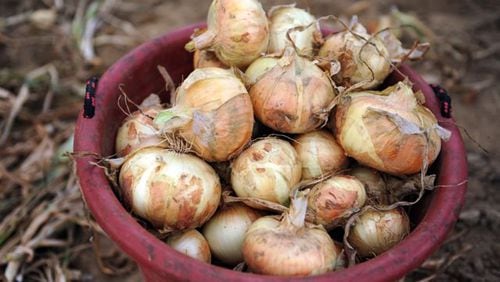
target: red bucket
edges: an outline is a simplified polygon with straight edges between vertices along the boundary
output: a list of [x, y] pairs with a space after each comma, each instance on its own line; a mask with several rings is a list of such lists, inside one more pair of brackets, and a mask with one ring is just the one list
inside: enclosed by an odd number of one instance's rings
[[[200, 262], [177, 252], [145, 230], [136, 221], [123, 207], [116, 197], [102, 169], [91, 164], [91, 157], [77, 159], [77, 172], [85, 201], [97, 221], [109, 236], [131, 257], [136, 261], [147, 281], [271, 281], [385, 281], [396, 280], [417, 267], [441, 245], [457, 219], [465, 197], [467, 173], [466, 155], [460, 133], [452, 120], [440, 116], [439, 103], [429, 85], [416, 73], [406, 66], [401, 66], [398, 72], [394, 72], [387, 81], [392, 82], [402, 80], [405, 75], [414, 83], [414, 90], [421, 90], [426, 98], [426, 104], [436, 115], [441, 125], [452, 132], [451, 139], [443, 144], [439, 158], [433, 166], [438, 175], [437, 182], [439, 186], [423, 200], [418, 209], [423, 212], [411, 215], [418, 220], [418, 224], [414, 229], [401, 243], [375, 258], [347, 269], [312, 277], [296, 278], [267, 276], [238, 272]], [[118, 126], [125, 116], [118, 106], [117, 102], [120, 95], [119, 86], [122, 85], [123, 89], [134, 102], [139, 103], [149, 94], [156, 93], [165, 96], [164, 82], [157, 69], [157, 65], [165, 66], [177, 84], [192, 71], [192, 55], [183, 49], [194, 29], [202, 25], [198, 24], [182, 28], [146, 43], [135, 49], [110, 67], [99, 82], [96, 95], [96, 113], [92, 119], [84, 119], [81, 114], [76, 126], [74, 148], [75, 152], [92, 152], [104, 156], [112, 155], [114, 151], [114, 141]]]

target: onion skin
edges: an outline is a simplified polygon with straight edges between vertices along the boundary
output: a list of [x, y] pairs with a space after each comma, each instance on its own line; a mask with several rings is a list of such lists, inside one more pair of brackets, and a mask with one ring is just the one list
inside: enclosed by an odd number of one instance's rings
[[302, 164], [302, 180], [308, 180], [326, 175], [345, 168], [348, 164], [348, 160], [341, 146], [337, 142], [332, 134], [323, 130], [319, 130], [297, 136], [293, 145], [298, 154]]
[[215, 53], [207, 50], [197, 50], [194, 52], [193, 59], [193, 63], [194, 69], [210, 67], [227, 68], [229, 68], [227, 66], [218, 59]]
[[186, 255], [196, 259], [203, 262], [211, 263], [211, 254], [209, 246], [207, 241], [203, 235], [195, 229], [192, 229], [185, 232], [178, 234], [172, 235], [167, 238], [166, 243], [176, 250]]
[[391, 204], [389, 192], [387, 189], [386, 184], [378, 171], [374, 169], [367, 167], [362, 166], [358, 166], [351, 169], [347, 174], [354, 176], [364, 184], [369, 203], [387, 205]]
[[266, 73], [273, 68], [278, 64], [279, 60], [278, 58], [268, 57], [261, 57], [257, 59], [246, 69], [245, 74], [248, 86], [252, 86]]
[[400, 208], [387, 211], [367, 210], [357, 219], [348, 236], [348, 241], [356, 250], [359, 255], [363, 257], [372, 257], [381, 254], [394, 246], [402, 240], [410, 231], [409, 220], [406, 213]]
[[362, 207], [366, 201], [366, 194], [364, 186], [361, 182], [352, 176], [342, 175], [333, 176], [322, 182], [312, 187], [310, 192], [307, 197], [308, 199], [308, 214], [314, 223], [322, 225], [329, 229], [338, 224], [342, 220], [348, 217], [356, 210]]
[[243, 261], [243, 257], [241, 249], [246, 232], [252, 223], [262, 215], [259, 212], [243, 204], [226, 204], [219, 210], [215, 214], [203, 227], [203, 233], [208, 242], [213, 255], [224, 263], [233, 266]]
[[[337, 141], [344, 149], [347, 155], [352, 157], [362, 164], [393, 175], [407, 175], [419, 172], [423, 168], [424, 156], [429, 165], [437, 158], [441, 147], [441, 140], [437, 130], [437, 121], [433, 113], [425, 107], [419, 104], [411, 88], [403, 82], [399, 83], [382, 91], [367, 91], [351, 93], [342, 99], [336, 108], [335, 119], [335, 129]], [[410, 122], [422, 129], [429, 132], [428, 142], [423, 134], [405, 134], [389, 115], [393, 115]], [[428, 151], [425, 156], [426, 146]]]
[[199, 158], [191, 155], [179, 153], [156, 147], [148, 147], [139, 150], [128, 156], [119, 173], [119, 183], [122, 190], [125, 202], [132, 210], [136, 214], [152, 223], [155, 227], [170, 230], [182, 230], [194, 228], [201, 226], [215, 213], [221, 198], [221, 185], [218, 177], [213, 168]]
[[239, 155], [232, 164], [231, 179], [231, 183], [234, 190], [239, 197], [254, 197], [286, 205], [289, 203], [289, 194], [292, 187], [300, 181], [302, 168], [297, 154], [293, 148], [288, 142], [276, 138], [268, 137], [257, 141]]

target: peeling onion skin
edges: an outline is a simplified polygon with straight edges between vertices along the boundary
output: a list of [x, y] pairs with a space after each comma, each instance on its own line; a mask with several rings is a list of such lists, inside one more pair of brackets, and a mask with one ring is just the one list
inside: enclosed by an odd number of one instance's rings
[[[423, 167], [423, 160], [426, 156], [429, 166], [437, 157], [441, 148], [441, 140], [436, 129], [437, 121], [433, 113], [425, 107], [419, 104], [410, 86], [401, 82], [382, 91], [371, 91], [353, 92], [344, 97], [336, 107], [335, 116], [335, 130], [337, 141], [344, 149], [347, 155], [355, 159], [362, 164], [393, 175], [408, 175], [420, 172]], [[401, 131], [397, 124], [386, 115], [380, 113], [380, 111], [395, 114], [413, 123], [422, 129], [430, 131], [428, 142], [423, 134], [406, 134]], [[428, 148], [428, 154], [424, 157], [426, 145]]]
[[348, 163], [348, 159], [342, 148], [337, 142], [332, 134], [327, 131], [319, 130], [297, 136], [293, 145], [298, 154], [302, 164], [302, 180], [308, 180], [326, 175], [338, 171], [347, 167]]
[[231, 179], [231, 183], [234, 190], [239, 197], [254, 197], [286, 205], [289, 203], [289, 194], [292, 187], [300, 181], [302, 167], [297, 154], [293, 147], [286, 141], [271, 137], [267, 137], [257, 141], [239, 155], [232, 164]]
[[387, 211], [367, 210], [356, 220], [354, 225], [351, 229], [348, 238], [349, 243], [353, 246], [361, 257], [372, 257], [380, 254], [388, 250], [401, 241], [410, 232], [409, 220], [404, 210], [399, 208]]
[[217, 58], [215, 53], [211, 51], [205, 50], [197, 50], [194, 52], [193, 59], [193, 63], [194, 69], [210, 67], [227, 68], [229, 68]]
[[211, 263], [211, 254], [209, 246], [207, 241], [203, 235], [195, 229], [192, 229], [185, 232], [178, 234], [172, 235], [167, 238], [166, 243], [176, 250], [186, 255], [196, 259], [203, 262]]
[[340, 251], [328, 234], [325, 230], [314, 228], [302, 228], [296, 232], [280, 226], [280, 222], [276, 219], [272, 217], [266, 216], [255, 221], [250, 227], [246, 234], [242, 249], [245, 261], [252, 272], [269, 275], [290, 276], [308, 276], [321, 274], [333, 270], [336, 266]]
[[243, 261], [243, 257], [241, 249], [246, 232], [252, 223], [260, 217], [262, 216], [261, 213], [241, 203], [237, 203], [235, 204], [226, 204], [219, 210], [213, 216], [203, 227], [203, 233], [207, 240], [214, 256], [226, 264], [233, 266]]
[[333, 176], [322, 182], [312, 187], [310, 192], [307, 197], [308, 199], [308, 214], [314, 223], [323, 225], [325, 228], [330, 229], [351, 215], [352, 212], [362, 207], [365, 203], [367, 198], [364, 186], [359, 180], [354, 177], [345, 175]]
[[197, 157], [187, 154], [179, 153], [156, 147], [148, 147], [139, 150], [128, 156], [119, 173], [119, 183], [122, 190], [125, 202], [135, 214], [147, 220], [157, 228], [171, 230], [182, 230], [194, 228], [201, 226], [215, 213], [221, 198], [221, 185], [218, 177], [213, 168]]

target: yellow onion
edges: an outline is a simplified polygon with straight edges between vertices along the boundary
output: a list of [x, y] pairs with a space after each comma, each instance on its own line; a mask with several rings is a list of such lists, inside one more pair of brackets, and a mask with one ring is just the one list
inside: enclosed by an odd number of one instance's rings
[[155, 147], [148, 147], [139, 150], [128, 156], [119, 173], [119, 182], [126, 203], [134, 213], [148, 221], [158, 228], [168, 230], [184, 230], [198, 227], [204, 224], [215, 212], [220, 201], [221, 193], [221, 185], [218, 177], [213, 168], [200, 159], [192, 155], [179, 153], [161, 148]]
[[371, 89], [381, 84], [391, 71], [389, 53], [383, 42], [377, 36], [371, 36], [361, 24], [356, 23], [352, 29], [336, 33], [327, 38], [324, 43], [319, 52], [319, 57], [324, 60], [335, 60], [339, 62], [341, 67], [339, 72], [334, 75], [334, 81], [343, 86], [349, 87], [359, 83], [359, 89]]
[[385, 183], [382, 177], [378, 171], [374, 169], [367, 167], [362, 166], [358, 166], [351, 169], [347, 174], [354, 176], [364, 184], [367, 196], [368, 196], [368, 202], [375, 204], [390, 204], [390, 196]]
[[186, 255], [196, 259], [207, 263], [211, 263], [211, 255], [209, 246], [207, 241], [203, 235], [195, 229], [192, 229], [187, 231], [177, 234], [172, 235], [167, 238], [166, 243], [176, 250]]
[[186, 45], [186, 49], [190, 51], [194, 51], [194, 49], [206, 49], [213, 50], [221, 62], [228, 66], [233, 66], [241, 68], [248, 66], [251, 62], [259, 57], [267, 49], [269, 38], [269, 30], [267, 18], [261, 4], [256, 0], [213, 0], [209, 9], [207, 20], [208, 27], [206, 32], [194, 37], [191, 42]]
[[262, 215], [259, 212], [241, 203], [236, 203], [232, 204], [226, 204], [219, 210], [215, 214], [203, 227], [203, 234], [207, 240], [214, 257], [215, 257], [224, 263], [230, 265], [235, 265], [243, 261], [243, 257], [241, 249], [246, 232], [252, 223]]
[[335, 93], [330, 80], [326, 74], [317, 66], [312, 62], [302, 57], [298, 56], [292, 48], [288, 48], [275, 66], [260, 76], [260, 78], [250, 89], [250, 95], [257, 119], [267, 126], [280, 132], [287, 133], [304, 133], [312, 131], [324, 124], [327, 119], [328, 107], [334, 98]]
[[338, 265], [341, 251], [328, 234], [321, 226], [305, 224], [304, 220], [307, 207], [307, 200], [304, 198], [297, 198], [292, 201], [290, 212], [286, 213], [281, 221], [274, 217], [268, 216], [257, 219], [250, 227], [246, 234], [242, 249], [243, 254], [245, 261], [252, 272], [269, 275], [292, 276], [308, 276], [321, 274], [335, 269]]
[[268, 137], [254, 143], [237, 157], [232, 164], [231, 177], [231, 183], [234, 190], [239, 197], [254, 197], [285, 205], [289, 204], [289, 195], [292, 187], [300, 181], [301, 177], [301, 163], [294, 149], [288, 142], [276, 138]]
[[380, 254], [391, 248], [401, 241], [410, 231], [409, 220], [405, 212], [401, 208], [386, 211], [368, 210], [364, 212], [355, 220], [354, 225], [350, 230], [348, 237], [348, 241], [361, 257], [372, 257]]
[[194, 52], [193, 59], [193, 65], [195, 69], [201, 68], [212, 67], [224, 68], [228, 68], [227, 66], [220, 61], [217, 57], [214, 52], [206, 50], [197, 50]]
[[232, 70], [227, 70], [219, 68], [201, 68], [193, 71], [184, 81], [177, 91], [174, 107], [160, 112], [154, 121], [156, 126], [163, 132], [170, 132], [177, 133], [192, 146], [192, 148], [199, 156], [208, 161], [226, 161], [239, 152], [250, 140], [254, 124], [253, 111], [250, 98], [244, 85], [235, 75]]
[[351, 93], [343, 98], [337, 106], [335, 116], [336, 138], [347, 154], [362, 164], [390, 174], [399, 175], [405, 175], [419, 172], [423, 168], [424, 160], [429, 164], [435, 160], [441, 148], [441, 136], [445, 139], [449, 137], [449, 132], [439, 126], [433, 113], [418, 102], [410, 86], [402, 82], [395, 84], [382, 91], [368, 91]]
[[293, 28], [302, 27], [306, 29], [302, 30], [290, 31], [289, 35], [299, 54], [306, 56], [312, 56], [314, 49], [314, 42], [315, 34], [320, 34], [320, 32], [317, 24], [313, 24], [316, 22], [316, 18], [305, 10], [293, 7], [296, 5], [280, 5], [272, 8], [269, 12], [270, 30], [268, 53], [282, 53], [286, 46], [291, 46], [291, 43], [287, 37], [287, 32]]
[[308, 195], [308, 216], [314, 223], [321, 224], [327, 228], [333, 227], [349, 216], [364, 205], [366, 201], [366, 194], [364, 186], [361, 182], [352, 176], [342, 175], [333, 176], [322, 182], [312, 187]]
[[298, 154], [302, 164], [302, 180], [307, 180], [323, 176], [347, 167], [348, 160], [342, 148], [337, 142], [332, 134], [323, 130], [319, 130], [297, 136], [293, 145]]
[[151, 94], [148, 98], [147, 97], [139, 107], [141, 109], [134, 112], [126, 118], [118, 130], [115, 142], [115, 150], [118, 156], [121, 157], [125, 156], [134, 151], [140, 148], [150, 146], [159, 146], [166, 147], [166, 145], [159, 136], [158, 132], [153, 123], [153, 119], [158, 113], [162, 109], [158, 95]]

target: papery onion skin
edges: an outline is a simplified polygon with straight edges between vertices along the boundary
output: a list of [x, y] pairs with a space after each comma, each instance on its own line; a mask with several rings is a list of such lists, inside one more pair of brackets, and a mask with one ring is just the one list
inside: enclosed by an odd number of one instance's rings
[[210, 248], [207, 241], [203, 235], [195, 229], [192, 229], [185, 232], [178, 234], [172, 235], [167, 238], [166, 243], [176, 250], [186, 255], [196, 259], [207, 263], [211, 263], [211, 255]]
[[197, 50], [194, 52], [193, 59], [193, 65], [195, 69], [201, 68], [212, 67], [224, 68], [228, 68], [226, 65], [219, 60], [214, 52], [206, 50]]
[[248, 86], [252, 86], [266, 73], [273, 68], [278, 64], [279, 60], [278, 58], [268, 57], [261, 57], [257, 59], [246, 69], [245, 74]]
[[316, 275], [331, 271], [336, 267], [337, 259], [339, 256], [339, 248], [335, 246], [334, 242], [324, 230], [315, 228], [304, 228], [296, 232], [280, 227], [280, 222], [276, 219], [272, 217], [266, 216], [255, 221], [247, 232], [242, 249], [244, 258], [250, 270], [256, 273], [269, 275], [292, 276], [305, 276]]
[[250, 89], [250, 94], [256, 117], [264, 124], [269, 127], [280, 132], [287, 133], [294, 133], [298, 134], [312, 131], [320, 127], [328, 119], [326, 111], [332, 101], [336, 95], [332, 86], [331, 82], [327, 76], [320, 68], [310, 61], [293, 53], [292, 54], [285, 52], [285, 55], [280, 59], [279, 63], [280, 67], [275, 67], [265, 73]]
[[365, 204], [367, 198], [364, 186], [359, 180], [354, 177], [345, 175], [337, 175], [329, 178], [312, 187], [310, 192], [307, 197], [308, 199], [308, 214], [315, 224], [321, 224], [327, 228], [331, 228], [360, 208]]
[[372, 257], [381, 254], [394, 246], [402, 240], [410, 231], [409, 220], [404, 210], [399, 208], [387, 211], [367, 210], [357, 219], [348, 236], [348, 241], [356, 250], [361, 257]]
[[286, 141], [270, 137], [266, 137], [254, 143], [239, 155], [232, 164], [231, 179], [231, 183], [234, 190], [239, 197], [254, 197], [286, 205], [289, 201], [289, 194], [292, 187], [300, 181], [302, 168], [297, 154], [291, 145]]
[[269, 40], [269, 28], [267, 18], [261, 4], [256, 0], [213, 0], [208, 12], [207, 23], [208, 27], [206, 32], [193, 39], [195, 49], [204, 49], [209, 48], [214, 51], [221, 62], [228, 66], [234, 66], [240, 68], [244, 68], [266, 51]]
[[348, 164], [348, 159], [343, 149], [337, 142], [332, 134], [324, 130], [319, 130], [300, 135], [295, 138], [295, 142], [292, 143], [299, 156], [302, 164], [302, 180], [307, 180], [323, 176], [345, 168]]
[[192, 155], [179, 153], [156, 147], [148, 147], [139, 150], [128, 156], [120, 171], [119, 182], [125, 202], [132, 210], [136, 214], [152, 223], [156, 228], [171, 230], [182, 230], [194, 228], [201, 226], [215, 213], [221, 198], [221, 185], [218, 177], [213, 168], [200, 159]]
[[226, 204], [219, 210], [213, 216], [203, 227], [203, 233], [208, 242], [214, 256], [215, 257], [224, 263], [233, 266], [243, 261], [243, 257], [241, 249], [246, 232], [252, 223], [263, 215], [261, 213], [241, 203], [237, 203], [235, 204]]
[[320, 32], [315, 24], [316, 18], [305, 10], [286, 5], [273, 8], [271, 10], [269, 18], [270, 22], [270, 35], [268, 53], [276, 53], [281, 54], [284, 50], [286, 46], [292, 46], [287, 37], [287, 31], [296, 27], [307, 27], [304, 31], [290, 31], [290, 36], [294, 43], [299, 54], [306, 56], [312, 56], [314, 51], [314, 34]]
[[[423, 167], [425, 156], [429, 165], [437, 158], [441, 147], [441, 140], [436, 129], [437, 121], [433, 113], [425, 107], [419, 104], [410, 86], [400, 81], [399, 83], [382, 91], [373, 91], [353, 92], [344, 97], [336, 107], [335, 122], [335, 129], [337, 141], [344, 149], [347, 155], [352, 157], [362, 164], [393, 175], [407, 175], [419, 172]], [[422, 129], [430, 133], [428, 142], [423, 134], [403, 134], [398, 125], [386, 115], [380, 113], [382, 112], [398, 115], [397, 116], [413, 123]], [[425, 155], [427, 145], [427, 155]]]
[[386, 205], [390, 204], [390, 197], [389, 192], [386, 187], [386, 184], [380, 173], [376, 170], [368, 167], [362, 166], [356, 166], [348, 171], [348, 174], [354, 176], [364, 184], [369, 203]]

